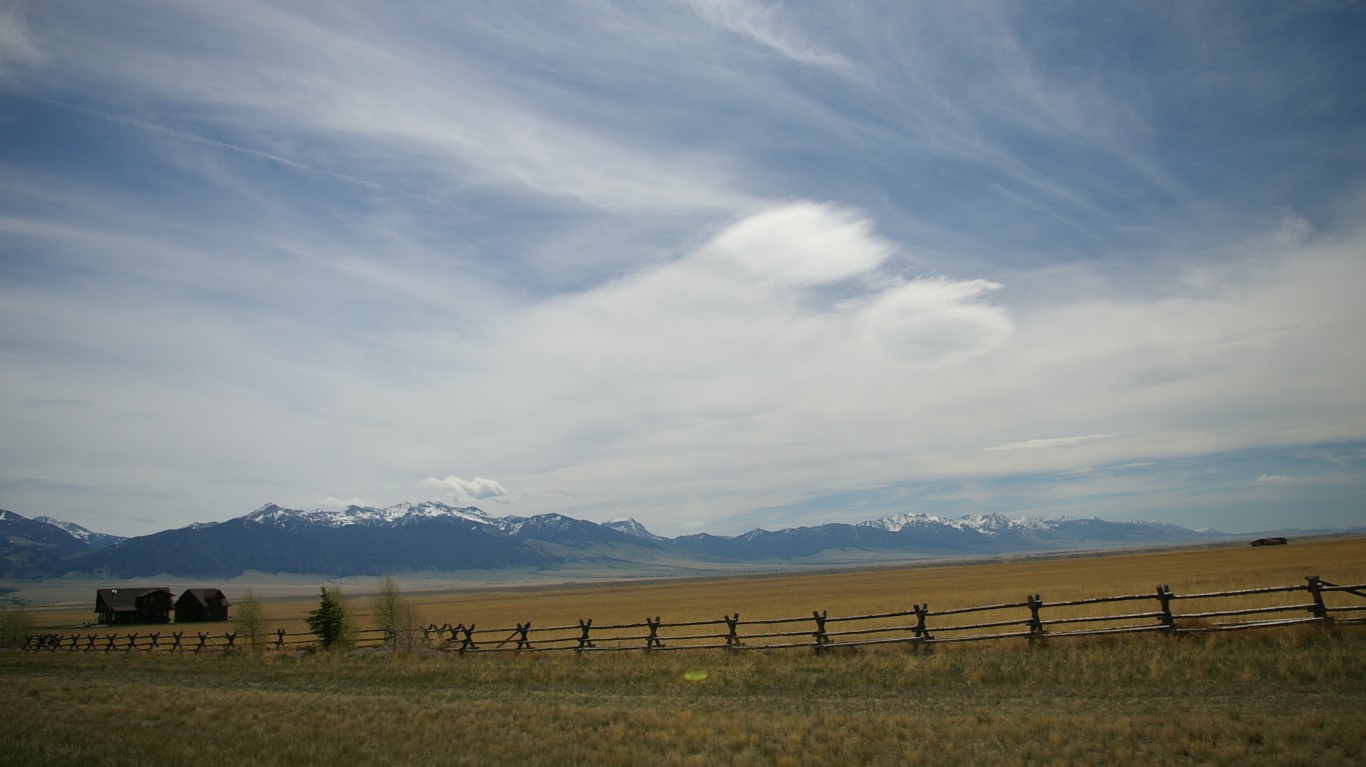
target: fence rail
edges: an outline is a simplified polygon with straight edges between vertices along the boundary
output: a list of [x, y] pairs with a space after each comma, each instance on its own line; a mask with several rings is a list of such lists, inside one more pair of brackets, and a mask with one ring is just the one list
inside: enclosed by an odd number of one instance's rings
[[[825, 610], [813, 610], [810, 616], [743, 620], [738, 612], [718, 619], [665, 623], [659, 616], [636, 623], [594, 625], [593, 619], [580, 619], [577, 624], [537, 627], [529, 621], [512, 627], [479, 628], [473, 623], [431, 625], [402, 632], [370, 629], [354, 632], [352, 645], [363, 650], [405, 644], [461, 654], [704, 650], [759, 651], [806, 648], [821, 653], [835, 649], [895, 645], [919, 646], [1022, 638], [1032, 643], [1055, 639], [1145, 633], [1175, 635], [1305, 625], [1366, 625], [1366, 585], [1337, 585], [1309, 575], [1304, 584], [1177, 595], [1165, 584], [1148, 593], [1045, 602], [1039, 594], [1028, 595], [1023, 601], [931, 611], [928, 604], [914, 604], [910, 610], [830, 617]], [[279, 630], [251, 640], [233, 633], [172, 633], [39, 634], [28, 636], [22, 649], [36, 651], [118, 651], [221, 652], [250, 647], [284, 652], [316, 645], [316, 636]], [[1134, 611], [1094, 614], [1098, 608], [1119, 603], [1137, 603]], [[1307, 595], [1289, 604], [1274, 603], [1285, 594]]]

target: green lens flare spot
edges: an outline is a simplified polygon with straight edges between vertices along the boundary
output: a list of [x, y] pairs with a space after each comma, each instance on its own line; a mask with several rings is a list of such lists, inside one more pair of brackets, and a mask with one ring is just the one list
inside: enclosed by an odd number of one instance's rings
[[683, 675], [684, 679], [688, 681], [697, 682], [705, 680], [708, 677], [707, 672], [699, 670], [688, 670]]

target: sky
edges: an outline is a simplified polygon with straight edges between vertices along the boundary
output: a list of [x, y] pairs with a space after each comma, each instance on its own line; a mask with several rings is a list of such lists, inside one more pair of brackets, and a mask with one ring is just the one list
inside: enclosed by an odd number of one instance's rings
[[747, 0], [476, 2], [0, 0], [0, 508], [128, 536], [240, 516], [268, 502], [305, 509], [437, 500], [518, 517], [553, 512], [601, 522], [630, 515], [663, 536], [862, 521], [905, 512], [1150, 520], [1231, 532], [1366, 525], [1366, 88], [1366, 7], [1348, 2], [762, 2]]

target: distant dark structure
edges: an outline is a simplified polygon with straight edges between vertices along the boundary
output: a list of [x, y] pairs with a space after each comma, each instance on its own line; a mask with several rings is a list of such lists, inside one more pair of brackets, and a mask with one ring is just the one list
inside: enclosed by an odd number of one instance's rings
[[169, 588], [111, 588], [98, 590], [95, 608], [99, 622], [107, 625], [124, 624], [154, 624], [169, 623], [174, 597]]
[[186, 590], [176, 601], [174, 607], [176, 623], [191, 622], [224, 621], [228, 620], [228, 609], [231, 604], [221, 590], [214, 588], [192, 588]]
[[1250, 545], [1255, 547], [1256, 546], [1287, 545], [1288, 541], [1286, 537], [1268, 537], [1266, 538], [1260, 538], [1252, 541]]

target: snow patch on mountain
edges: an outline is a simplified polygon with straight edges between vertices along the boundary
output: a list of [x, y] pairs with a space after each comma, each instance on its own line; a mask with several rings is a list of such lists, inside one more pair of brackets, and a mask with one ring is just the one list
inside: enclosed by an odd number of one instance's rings
[[[33, 518], [33, 521], [47, 524], [56, 527], [93, 548], [102, 548], [126, 539], [121, 536], [94, 532], [76, 523], [64, 521], [48, 516], [38, 516]], [[6, 512], [0, 511], [0, 519]]]
[[954, 519], [950, 519], [923, 513], [900, 513], [885, 518], [858, 523], [861, 526], [870, 527], [896, 533], [908, 530], [942, 527], [949, 527], [964, 531], [974, 531], [990, 537], [1013, 531], [1047, 530], [1053, 528], [1058, 520], [1046, 520], [1038, 518], [1011, 519], [998, 513], [977, 516], [967, 515]]
[[602, 526], [624, 534], [656, 541], [667, 540], [663, 537], [652, 533], [634, 518], [626, 517], [611, 519]]
[[454, 507], [438, 502], [413, 503], [406, 502], [383, 508], [352, 505], [340, 510], [330, 509], [318, 509], [306, 510], [290, 509], [271, 503], [264, 505], [242, 519], [263, 524], [286, 527], [302, 523], [330, 527], [342, 527], [355, 525], [377, 527], [390, 527], [434, 519], [456, 519], [486, 525], [494, 525], [494, 520], [477, 507]]

